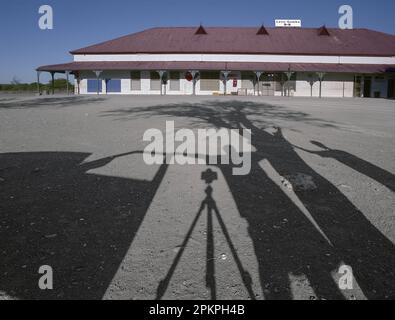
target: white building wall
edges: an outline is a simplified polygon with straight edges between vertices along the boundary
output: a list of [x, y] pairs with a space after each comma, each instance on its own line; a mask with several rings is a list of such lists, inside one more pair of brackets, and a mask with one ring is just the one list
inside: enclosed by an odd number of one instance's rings
[[186, 80], [185, 77], [184, 73], [182, 73], [181, 76], [181, 82], [180, 87], [184, 94], [188, 95], [192, 95], [193, 93], [193, 82], [191, 81]]
[[314, 56], [292, 55], [250, 55], [246, 54], [242, 55], [228, 54], [126, 54], [106, 55], [74, 55], [74, 61], [79, 62], [106, 61], [134, 61], [147, 62], [164, 61], [168, 62], [179, 61], [212, 62], [258, 62], [291, 63], [318, 63], [341, 64], [395, 64], [395, 57], [364, 57], [342, 56]]
[[[349, 74], [326, 74], [322, 83], [322, 97], [353, 97], [354, 93], [354, 76]], [[310, 81], [313, 81], [313, 87], [312, 93], [313, 97], [319, 97], [319, 87], [320, 83], [317, 75], [313, 73], [297, 73], [296, 90], [294, 93], [294, 96], [305, 97], [311, 96], [311, 86]]]
[[[246, 55], [224, 54], [118, 54], [116, 55], [74, 55], [74, 61], [187, 61], [210, 62], [214, 61], [221, 62], [266, 62], [289, 63], [325, 63], [336, 64], [340, 63], [347, 64], [395, 64], [395, 57], [356, 57], [334, 56], [312, 56], [290, 55]], [[354, 93], [354, 76], [347, 74], [327, 74], [322, 84], [322, 97], [353, 97]], [[131, 91], [130, 71], [106, 71], [101, 76], [102, 79], [121, 79], [122, 94], [130, 94], [145, 95], [160, 94], [160, 90], [150, 90], [150, 71], [141, 71], [141, 91]], [[311, 96], [311, 89], [307, 73], [298, 73], [296, 82], [292, 84], [290, 94], [292, 96]], [[163, 89], [169, 95], [189, 95], [193, 93], [193, 82], [185, 80], [185, 72], [180, 71], [180, 91], [174, 91], [170, 90], [170, 79]], [[387, 96], [387, 79], [382, 79], [372, 76], [372, 83], [371, 96], [378, 92], [382, 98]], [[241, 87], [241, 77], [240, 72], [233, 72], [227, 83], [227, 93], [230, 94], [237, 92]], [[94, 72], [81, 72], [80, 94], [87, 94], [87, 83], [86, 79], [96, 79]], [[224, 90], [223, 80], [219, 81], [219, 92], [205, 91], [200, 91], [200, 81], [198, 80], [196, 84], [196, 95], [203, 95], [222, 94]], [[313, 97], [319, 97], [319, 83], [318, 78], [314, 74], [315, 81], [313, 85]], [[102, 80], [103, 93], [106, 93], [105, 82], [106, 81]], [[233, 78], [238, 79], [236, 87], [233, 87]], [[275, 95], [280, 96], [283, 92], [276, 90]]]
[[[160, 90], [151, 90], [150, 79], [150, 71], [141, 71], [141, 91], [131, 91], [131, 84], [130, 73], [126, 71], [105, 71], [100, 76], [100, 80], [102, 83], [102, 90], [101, 94], [106, 94], [106, 79], [121, 79], [121, 93], [107, 93], [112, 95], [120, 94], [143, 95], [160, 95]], [[170, 95], [193, 95], [193, 82], [185, 79], [185, 73], [180, 71], [180, 90], [175, 91], [170, 89], [170, 80], [168, 80], [166, 85], [163, 86], [163, 93]], [[96, 75], [92, 72], [88, 71], [84, 71], [80, 73], [80, 94], [97, 94], [96, 92], [92, 93], [88, 92], [88, 86], [87, 84], [89, 79], [96, 79]], [[241, 86], [241, 76], [240, 71], [236, 73], [232, 73], [233, 77], [227, 81], [227, 94], [237, 93]], [[204, 95], [223, 94], [224, 90], [224, 84], [223, 80], [218, 80], [219, 84], [219, 91], [204, 91], [200, 90], [200, 80], [197, 80], [195, 89], [196, 95]], [[237, 86], [233, 87], [233, 80], [237, 79]], [[74, 82], [77, 88], [77, 81]]]
[[169, 95], [191, 95], [193, 92], [193, 82], [185, 79], [185, 72], [180, 71], [179, 74], [180, 90], [170, 90], [171, 80], [168, 80], [166, 87], [166, 93]]
[[[141, 71], [141, 91], [131, 91], [131, 84], [130, 71], [105, 71], [99, 76], [102, 83], [102, 90], [101, 94], [106, 94], [106, 83], [105, 79], [121, 79], [121, 93], [107, 93], [110, 94], [150, 95], [159, 95], [161, 90], [150, 90], [150, 71]], [[322, 97], [354, 97], [354, 75], [350, 74], [326, 74], [322, 83]], [[319, 83], [318, 76], [314, 73], [296, 73], [296, 80], [285, 84], [285, 89], [291, 88], [290, 95], [298, 97], [311, 97], [311, 92], [310, 79], [314, 80], [312, 93], [313, 97], [319, 97]], [[180, 71], [180, 90], [174, 91], [170, 89], [170, 85], [171, 79], [167, 81], [167, 84], [163, 86], [163, 93], [170, 95], [193, 95], [193, 82], [185, 79], [185, 72]], [[375, 92], [378, 92], [380, 97], [384, 98], [387, 97], [388, 83], [388, 79], [383, 76], [377, 76], [371, 75], [372, 82], [371, 97], [374, 97]], [[237, 94], [238, 90], [242, 88], [241, 72], [232, 72], [227, 82], [227, 94]], [[80, 94], [96, 94], [96, 92], [92, 93], [88, 93], [87, 82], [88, 79], [96, 79], [96, 75], [91, 71], [82, 71], [80, 74]], [[219, 79], [219, 91], [204, 91], [200, 90], [200, 80], [198, 79], [196, 83], [196, 95], [204, 95], [223, 94], [224, 90], [224, 84], [222, 79]], [[277, 89], [274, 94], [281, 97], [281, 91], [278, 84]], [[76, 89], [76, 93], [78, 92], [77, 85], [77, 80], [75, 80]], [[234, 88], [234, 79], [238, 80]]]
[[[81, 71], [80, 74], [80, 85], [79, 83], [80, 94], [91, 94], [89, 93], [88, 92], [88, 79], [96, 79], [96, 76], [94, 72], [92, 71]], [[101, 78], [100, 81], [102, 82], [102, 86], [103, 90], [105, 88], [105, 84], [103, 80]], [[105, 91], [101, 93], [102, 95]], [[94, 94], [98, 94], [96, 93], [91, 93]], [[77, 87], [77, 82], [76, 85]]]

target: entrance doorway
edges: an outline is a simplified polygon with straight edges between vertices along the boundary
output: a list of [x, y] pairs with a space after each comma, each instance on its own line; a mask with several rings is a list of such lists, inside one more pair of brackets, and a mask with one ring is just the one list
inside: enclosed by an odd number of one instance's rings
[[364, 89], [363, 87], [364, 97], [366, 98], [370, 98], [371, 96], [372, 79], [371, 77], [365, 77], [364, 82]]
[[274, 96], [275, 94], [275, 86], [274, 75], [270, 74], [265, 74], [261, 76], [260, 80], [259, 91], [260, 91], [262, 96]]
[[395, 79], [389, 79], [388, 82], [388, 98], [395, 98]]

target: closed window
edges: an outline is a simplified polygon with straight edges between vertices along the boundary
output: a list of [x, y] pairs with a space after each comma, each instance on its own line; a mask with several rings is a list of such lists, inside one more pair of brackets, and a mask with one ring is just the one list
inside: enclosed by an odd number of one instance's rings
[[250, 72], [243, 72], [241, 76], [242, 78], [242, 89], [254, 89], [254, 78], [256, 77], [254, 73]]
[[87, 82], [87, 89], [88, 93], [91, 93], [102, 92], [102, 80], [92, 79], [88, 79]]
[[170, 90], [173, 91], [180, 91], [180, 73], [178, 72], [170, 72]]
[[134, 71], [132, 72], [131, 73], [131, 90], [134, 91], [141, 91], [141, 72], [139, 71]]
[[120, 93], [121, 91], [121, 80], [119, 79], [107, 79], [106, 82], [106, 89], [108, 93]]
[[150, 75], [150, 90], [160, 90], [160, 85], [161, 87], [160, 81], [160, 77], [158, 73], [156, 72], [151, 72]]
[[203, 91], [219, 91], [220, 87], [219, 76], [219, 72], [201, 72], [200, 77], [200, 90]]

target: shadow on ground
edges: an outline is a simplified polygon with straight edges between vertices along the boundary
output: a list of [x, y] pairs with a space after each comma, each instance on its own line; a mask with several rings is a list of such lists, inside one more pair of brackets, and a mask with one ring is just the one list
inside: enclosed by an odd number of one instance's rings
[[[352, 266], [355, 278], [368, 299], [395, 299], [395, 247], [335, 186], [308, 166], [282, 134], [281, 128], [275, 128], [273, 134], [263, 130], [272, 125], [265, 117], [311, 122], [321, 126], [335, 126], [299, 113], [276, 112], [275, 107], [248, 102], [211, 102], [195, 106], [180, 104], [141, 108], [124, 109], [108, 114], [119, 119], [159, 116], [190, 118], [198, 126], [204, 124], [221, 128], [252, 129], [252, 143], [256, 150], [252, 155], [252, 170], [248, 176], [232, 176], [232, 166], [219, 165], [233, 196], [241, 216], [246, 219], [259, 266], [259, 273], [263, 297], [267, 299], [293, 299], [289, 276], [306, 277], [318, 298], [331, 299], [344, 299], [343, 295], [331, 275], [343, 263]], [[121, 155], [84, 163], [90, 154], [78, 153], [22, 153], [0, 155], [0, 222], [1, 232], [0, 255], [0, 291], [18, 298], [98, 299], [102, 298], [131, 244], [165, 174], [167, 166], [163, 165], [152, 182], [86, 174], [90, 170], [104, 166]], [[294, 184], [294, 192], [314, 219], [315, 226], [277, 184], [272, 181], [260, 165], [266, 159], [281, 176], [286, 177], [301, 174], [311, 177], [317, 188], [305, 191]], [[369, 176], [386, 185], [392, 185], [393, 175], [352, 155], [352, 161], [342, 161], [353, 169]], [[58, 289], [52, 293], [38, 290], [38, 267], [47, 263], [57, 270], [54, 280]], [[220, 211], [211, 195], [213, 190], [207, 189], [205, 202], [211, 213], [218, 216]], [[207, 269], [207, 279], [212, 295], [215, 299], [215, 271], [210, 264]], [[168, 282], [158, 280], [158, 297], [167, 289]], [[338, 151], [321, 155], [342, 159], [351, 157], [340, 156]], [[240, 273], [244, 273], [243, 267], [239, 266]], [[248, 286], [248, 276], [243, 279]]]
[[[0, 290], [10, 296], [25, 299], [101, 299], [125, 256], [165, 173], [167, 167], [162, 165], [152, 182], [128, 179], [105, 177], [86, 173], [87, 171], [104, 166], [121, 155], [82, 164], [90, 155], [81, 153], [20, 153], [18, 154], [0, 154], [0, 231], [1, 236], [0, 249]], [[56, 291], [42, 291], [38, 289], [38, 268], [42, 265], [50, 265], [54, 270], [54, 284]]]
[[[310, 167], [296, 152], [294, 146], [289, 143], [283, 135], [281, 128], [275, 128], [274, 134], [264, 130], [273, 125], [270, 119], [301, 121], [321, 127], [336, 127], [335, 123], [327, 123], [319, 119], [314, 119], [301, 112], [289, 112], [285, 109], [258, 103], [234, 101], [225, 102], [212, 101], [197, 105], [175, 104], [140, 108], [124, 109], [105, 113], [119, 120], [140, 117], [164, 116], [189, 118], [195, 121], [196, 126], [207, 124], [219, 128], [238, 129], [247, 128], [252, 130], [252, 145], [257, 149], [252, 155], [252, 170], [248, 176], [233, 176], [231, 166], [218, 166], [222, 171], [231, 190], [241, 216], [245, 218], [249, 225], [249, 234], [254, 244], [255, 252], [259, 262], [261, 284], [264, 297], [270, 299], [291, 299], [290, 275], [306, 277], [318, 298], [331, 299], [342, 299], [343, 295], [330, 274], [336, 272], [341, 264], [347, 264], [353, 268], [355, 278], [367, 299], [382, 299], [395, 298], [395, 246], [337, 188]], [[308, 191], [293, 184], [294, 192], [311, 215], [318, 227], [314, 226], [306, 216], [268, 176], [261, 166], [261, 160], [267, 160], [276, 172], [283, 177], [293, 177], [299, 174], [311, 177], [316, 187]], [[353, 169], [374, 179], [393, 190], [394, 175], [360, 158], [343, 152], [328, 149], [318, 154], [339, 160]]]
[[4, 99], [0, 99], [0, 109], [25, 109], [32, 108], [49, 107], [53, 108], [68, 107], [74, 106], [80, 104], [88, 104], [99, 103], [105, 100], [105, 98], [94, 97], [78, 96], [68, 96], [64, 97], [57, 97], [41, 98], [22, 99], [22, 100], [15, 98]]

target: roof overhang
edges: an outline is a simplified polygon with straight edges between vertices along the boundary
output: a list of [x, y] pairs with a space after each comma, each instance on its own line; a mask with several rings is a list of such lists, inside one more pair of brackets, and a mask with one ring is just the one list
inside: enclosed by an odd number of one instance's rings
[[175, 70], [220, 70], [243, 71], [285, 72], [287, 71], [300, 72], [316, 72], [339, 73], [368, 74], [385, 73], [395, 73], [395, 65], [369, 64], [330, 64], [308, 63], [272, 63], [250, 62], [197, 62], [193, 61], [189, 62], [167, 62], [155, 61], [151, 62], [131, 61], [116, 61], [112, 62], [106, 61], [104, 62], [97, 61], [93, 62], [74, 62], [61, 64], [42, 66], [36, 69], [40, 71], [63, 73], [67, 71], [73, 72], [77, 71], [106, 70]]

